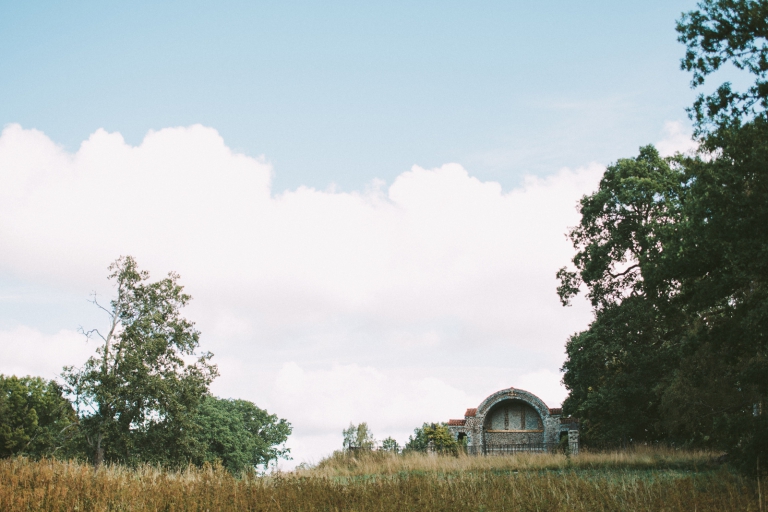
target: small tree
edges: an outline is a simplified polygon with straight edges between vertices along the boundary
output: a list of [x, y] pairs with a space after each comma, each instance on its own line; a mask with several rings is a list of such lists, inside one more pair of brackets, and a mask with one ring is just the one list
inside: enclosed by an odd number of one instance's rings
[[387, 437], [387, 438], [383, 440], [381, 446], [382, 450], [394, 453], [396, 454], [400, 452], [401, 447], [395, 439], [391, 437]]
[[404, 448], [404, 451], [415, 451], [424, 452], [428, 451], [431, 442], [433, 447], [436, 452], [441, 453], [458, 454], [459, 448], [459, 444], [447, 427], [444, 423], [424, 423], [422, 427], [414, 429], [414, 435], [410, 437]]
[[95, 356], [88, 359], [82, 368], [66, 367], [62, 375], [80, 416], [80, 432], [95, 466], [100, 466], [106, 459], [125, 462], [151, 462], [175, 465], [185, 464], [196, 455], [194, 415], [218, 370], [210, 361], [212, 353], [198, 353], [199, 333], [192, 323], [181, 316], [181, 310], [192, 297], [184, 293], [177, 274], [170, 272], [166, 278], [156, 282], [149, 282], [149, 273], [138, 269], [136, 261], [131, 256], [119, 258], [109, 268], [117, 292], [109, 307], [103, 307], [94, 299], [94, 303], [108, 314], [110, 322], [106, 335], [96, 329], [83, 333], [101, 341]]
[[343, 450], [358, 449], [372, 450], [376, 442], [371, 431], [366, 422], [363, 422], [355, 426], [352, 422], [347, 429], [343, 430]]

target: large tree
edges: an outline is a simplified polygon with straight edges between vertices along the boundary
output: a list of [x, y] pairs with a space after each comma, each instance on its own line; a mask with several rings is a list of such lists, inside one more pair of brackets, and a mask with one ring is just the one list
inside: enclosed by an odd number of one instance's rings
[[652, 148], [643, 148], [636, 159], [623, 159], [608, 168], [597, 192], [581, 200], [581, 223], [569, 233], [578, 253], [574, 256], [575, 273], [561, 268], [559, 293], [565, 304], [583, 286], [594, 307], [594, 320], [586, 331], [576, 334], [567, 342], [564, 382], [570, 393], [564, 404], [567, 413], [582, 417], [587, 443], [664, 440], [725, 448], [745, 467], [756, 467], [758, 453], [768, 453], [768, 430], [760, 413], [768, 388], [768, 131], [765, 122], [758, 119], [739, 127], [718, 130], [719, 152], [714, 158], [682, 157], [661, 160]]
[[582, 418], [585, 442], [613, 444], [664, 437], [664, 428], [659, 421], [659, 385], [668, 373], [679, 323], [669, 301], [678, 291], [679, 283], [664, 273], [669, 257], [667, 247], [680, 237], [681, 204], [685, 177], [679, 165], [673, 160], [662, 158], [652, 146], [641, 148], [639, 157], [623, 159], [608, 167], [596, 192], [583, 198], [580, 203], [581, 223], [568, 233], [577, 251], [573, 261], [577, 272], [561, 269], [558, 273], [561, 283], [558, 292], [565, 306], [583, 285], [595, 311], [595, 318], [589, 329], [573, 336], [567, 343], [564, 382], [570, 393], [564, 405], [567, 412]]
[[95, 353], [81, 368], [67, 367], [62, 375], [80, 416], [80, 432], [95, 465], [99, 466], [105, 461], [120, 461], [126, 463], [148, 462], [175, 465], [184, 464], [198, 456], [199, 447], [196, 438], [195, 414], [217, 372], [216, 366], [209, 361], [213, 355], [207, 352], [198, 353], [199, 333], [191, 322], [181, 315], [181, 310], [191, 298], [184, 293], [177, 274], [173, 273], [158, 281], [150, 282], [148, 272], [139, 269], [133, 257], [120, 257], [109, 268], [117, 293], [108, 308], [95, 303], [108, 314], [109, 325], [105, 332], [95, 329], [86, 333], [89, 337], [101, 341]]
[[680, 365], [665, 396], [665, 408], [675, 427], [691, 433], [726, 448], [738, 464], [753, 471], [768, 458], [768, 420], [762, 410], [768, 391], [768, 0], [708, 0], [700, 2], [697, 10], [685, 14], [678, 23], [679, 40], [688, 46], [681, 67], [693, 73], [692, 87], [699, 87], [718, 70], [726, 67], [747, 72], [740, 75], [752, 83], [737, 91], [728, 81], [719, 85], [713, 94], [700, 96], [690, 111], [707, 158], [689, 159], [686, 164], [690, 189], [685, 207], [686, 235], [677, 251], [679, 264], [675, 271], [682, 285], [680, 299], [689, 317], [689, 331], [683, 340]]
[[[667, 159], [665, 164], [646, 147], [636, 159], [622, 160], [608, 169], [598, 192], [581, 200], [582, 223], [570, 233], [577, 251], [574, 261], [576, 272], [561, 269], [559, 294], [565, 302], [584, 285], [594, 307], [595, 319], [587, 331], [573, 336], [567, 346], [564, 381], [570, 392], [564, 406], [568, 412], [585, 417], [586, 439], [661, 439], [726, 448], [736, 463], [753, 472], [768, 456], [768, 421], [763, 411], [768, 387], [768, 47], [768, 2], [749, 0], [705, 0], [678, 22], [679, 39], [688, 46], [682, 67], [694, 73], [693, 87], [700, 87], [710, 75], [727, 64], [749, 72], [755, 81], [744, 90], [734, 91], [730, 83], [722, 83], [713, 94], [700, 96], [689, 112], [696, 125], [701, 151], [697, 156]], [[655, 159], [661, 172], [648, 172], [642, 168]]]
[[665, 410], [672, 427], [687, 434], [691, 439], [705, 439], [727, 449], [739, 463], [749, 468], [756, 468], [758, 455], [768, 456], [768, 426], [761, 412], [768, 389], [768, 125], [764, 119], [755, 119], [737, 128], [720, 129], [712, 136], [717, 138], [718, 154], [710, 160], [689, 159], [686, 164], [689, 186], [684, 209], [685, 224], [684, 235], [674, 250], [676, 263], [668, 272], [680, 282], [680, 292], [676, 300], [686, 319], [686, 331], [680, 339], [680, 363], [665, 394]]

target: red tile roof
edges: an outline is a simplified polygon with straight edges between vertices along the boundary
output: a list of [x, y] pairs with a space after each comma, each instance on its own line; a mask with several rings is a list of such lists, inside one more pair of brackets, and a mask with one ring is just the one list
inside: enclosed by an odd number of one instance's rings
[[465, 417], [475, 417], [477, 412], [477, 408], [469, 408], [465, 413]]
[[447, 422], [449, 426], [464, 426], [466, 422], [466, 420], [460, 419], [451, 419]]
[[552, 415], [558, 415], [562, 414], [562, 408], [550, 408], [548, 412]]

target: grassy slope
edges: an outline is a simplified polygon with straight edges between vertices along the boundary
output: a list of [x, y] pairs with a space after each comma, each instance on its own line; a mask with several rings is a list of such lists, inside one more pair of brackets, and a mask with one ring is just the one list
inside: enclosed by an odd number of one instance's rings
[[660, 448], [642, 448], [630, 451], [616, 452], [583, 453], [575, 458], [560, 454], [521, 453], [509, 456], [488, 456], [484, 457], [464, 456], [457, 457], [445, 456], [430, 456], [419, 453], [396, 455], [384, 452], [369, 453], [362, 457], [350, 457], [341, 452], [337, 452], [322, 461], [315, 467], [297, 473], [306, 476], [343, 477], [366, 475], [390, 475], [405, 472], [525, 471], [546, 470], [552, 471], [565, 470], [611, 470], [615, 469], [656, 470], [682, 469], [695, 471], [717, 468], [716, 457], [720, 454], [704, 451], [685, 451]]
[[238, 480], [219, 468], [193, 469], [181, 472], [160, 471], [150, 468], [135, 470], [113, 467], [96, 472], [84, 465], [51, 461], [35, 462], [18, 459], [0, 461], [0, 510], [265, 510], [366, 510], [390, 511], [569, 510], [597, 511], [604, 510], [759, 510], [755, 484], [715, 464], [710, 453], [650, 451], [628, 454], [585, 454], [571, 458], [554, 455], [521, 455], [509, 457], [430, 457], [416, 454], [402, 457], [380, 454], [359, 458], [336, 455], [307, 470], [262, 478], [250, 477]]

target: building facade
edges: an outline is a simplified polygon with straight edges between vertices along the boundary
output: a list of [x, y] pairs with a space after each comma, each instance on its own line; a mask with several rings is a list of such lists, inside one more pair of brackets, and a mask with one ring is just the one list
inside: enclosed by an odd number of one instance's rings
[[561, 439], [567, 437], [571, 454], [578, 454], [578, 421], [571, 418], [563, 418], [561, 409], [550, 409], [541, 399], [527, 391], [508, 387], [489, 396], [476, 408], [467, 409], [464, 419], [450, 419], [447, 426], [456, 439], [466, 444], [468, 453], [483, 454], [525, 451], [552, 451], [561, 443]]

